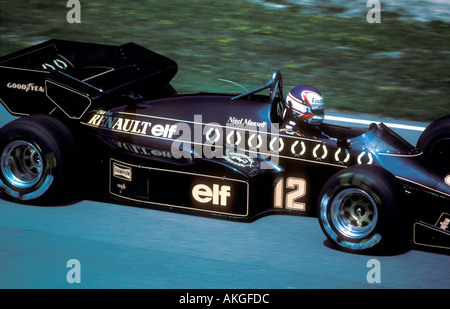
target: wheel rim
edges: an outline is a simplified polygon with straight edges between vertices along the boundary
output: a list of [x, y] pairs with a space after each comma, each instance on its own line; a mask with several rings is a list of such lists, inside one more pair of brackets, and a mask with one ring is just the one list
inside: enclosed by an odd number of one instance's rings
[[33, 145], [25, 141], [13, 141], [5, 147], [1, 155], [1, 161], [0, 163], [1, 171], [6, 181], [7, 181], [12, 185], [18, 188], [24, 189], [32, 187], [41, 179], [43, 172], [43, 162], [42, 157], [38, 149]]
[[370, 195], [361, 189], [352, 188], [340, 191], [332, 201], [330, 207], [331, 222], [342, 235], [352, 239], [360, 239], [370, 234], [375, 228], [378, 218], [376, 203]]

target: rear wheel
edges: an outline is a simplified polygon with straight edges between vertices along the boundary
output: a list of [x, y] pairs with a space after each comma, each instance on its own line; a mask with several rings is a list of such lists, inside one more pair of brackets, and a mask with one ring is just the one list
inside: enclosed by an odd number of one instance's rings
[[68, 179], [73, 166], [74, 142], [71, 132], [61, 121], [46, 115], [33, 115], [12, 121], [0, 129], [0, 189], [13, 200], [19, 202], [48, 202], [59, 196]]
[[1, 169], [6, 182], [18, 188], [28, 188], [33, 186], [42, 178], [43, 172], [43, 158], [37, 146], [22, 140], [15, 140], [7, 144], [2, 153], [1, 158]]
[[400, 238], [402, 234], [402, 224], [400, 214], [400, 187], [394, 176], [382, 168], [375, 166], [353, 166], [339, 172], [330, 178], [321, 191], [318, 208], [318, 216], [321, 227], [328, 239], [342, 250], [356, 252], [369, 252], [383, 250]]

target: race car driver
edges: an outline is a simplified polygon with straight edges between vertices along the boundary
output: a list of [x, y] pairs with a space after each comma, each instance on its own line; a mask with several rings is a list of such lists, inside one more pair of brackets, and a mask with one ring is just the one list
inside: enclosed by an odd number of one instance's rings
[[280, 118], [280, 129], [290, 133], [294, 133], [304, 137], [314, 138], [317, 139], [330, 138], [330, 136], [324, 132], [320, 126], [322, 124], [324, 117], [324, 100], [320, 91], [312, 86], [305, 85], [301, 85], [292, 89], [287, 96], [285, 102], [281, 103], [278, 112]]

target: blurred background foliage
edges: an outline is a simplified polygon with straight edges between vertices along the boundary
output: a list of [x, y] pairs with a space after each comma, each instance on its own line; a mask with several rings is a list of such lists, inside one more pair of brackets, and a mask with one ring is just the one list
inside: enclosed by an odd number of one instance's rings
[[81, 24], [69, 24], [66, 19], [68, 1], [40, 0], [18, 1], [0, 0], [0, 56], [52, 38], [111, 44], [122, 44], [131, 41], [174, 59], [179, 64], [179, 71], [172, 84], [180, 92], [241, 92], [240, 88], [217, 80], [221, 78], [231, 80], [251, 89], [266, 82], [275, 69], [283, 73], [284, 92], [299, 84], [312, 84], [323, 92], [327, 108], [424, 121], [430, 121], [450, 113], [450, 23], [436, 20], [427, 22], [404, 19], [393, 11], [381, 10], [381, 23], [371, 24], [366, 21], [366, 1], [355, 1], [361, 12], [353, 16], [339, 17], [342, 8], [337, 5], [322, 7], [320, 13], [306, 11], [303, 6], [292, 1], [232, 0], [215, 1], [211, 0], [121, 1], [81, 1]]

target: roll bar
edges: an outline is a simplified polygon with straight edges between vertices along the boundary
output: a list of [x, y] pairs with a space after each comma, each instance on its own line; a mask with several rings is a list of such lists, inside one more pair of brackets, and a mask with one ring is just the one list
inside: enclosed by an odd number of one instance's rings
[[264, 85], [248, 91], [232, 98], [232, 100], [240, 99], [246, 96], [249, 96], [264, 90], [270, 88], [269, 101], [269, 103], [272, 103], [278, 92], [282, 99], [283, 98], [282, 87], [282, 77], [281, 72], [277, 70], [272, 75], [271, 79]]

